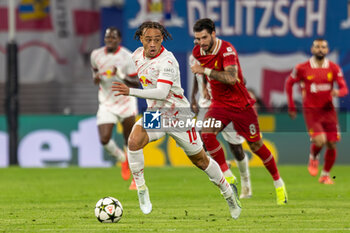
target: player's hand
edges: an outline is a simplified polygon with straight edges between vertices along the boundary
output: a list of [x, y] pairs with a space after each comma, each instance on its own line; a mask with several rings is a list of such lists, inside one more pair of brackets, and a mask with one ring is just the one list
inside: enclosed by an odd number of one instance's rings
[[288, 113], [290, 118], [293, 120], [296, 118], [297, 114], [297, 112], [293, 110], [294, 111], [289, 110]]
[[340, 96], [339, 95], [339, 90], [333, 89], [331, 92], [331, 96], [336, 97]]
[[192, 73], [197, 74], [204, 74], [204, 67], [203, 67], [198, 64], [193, 64], [195, 65], [191, 66], [191, 69]]
[[116, 96], [125, 95], [129, 95], [129, 93], [130, 91], [128, 86], [123, 83], [119, 82], [113, 82], [113, 84], [111, 90], [117, 92], [113, 95]]

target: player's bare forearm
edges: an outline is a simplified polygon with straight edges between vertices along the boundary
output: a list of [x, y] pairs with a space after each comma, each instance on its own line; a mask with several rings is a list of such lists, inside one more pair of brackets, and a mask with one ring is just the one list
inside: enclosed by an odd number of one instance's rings
[[191, 98], [191, 104], [195, 103], [194, 104], [196, 105], [197, 104], [196, 101], [196, 95], [198, 91], [198, 84], [196, 76], [195, 75], [193, 80], [194, 80], [192, 91]]
[[209, 77], [216, 80], [226, 84], [232, 84], [232, 85], [236, 83], [238, 79], [238, 71], [237, 66], [230, 66], [226, 68], [225, 67], [225, 71], [221, 71], [211, 70], [210, 76]]
[[140, 85], [139, 81], [138, 76], [127, 76], [124, 80], [125, 84], [130, 87], [134, 88], [138, 88]]

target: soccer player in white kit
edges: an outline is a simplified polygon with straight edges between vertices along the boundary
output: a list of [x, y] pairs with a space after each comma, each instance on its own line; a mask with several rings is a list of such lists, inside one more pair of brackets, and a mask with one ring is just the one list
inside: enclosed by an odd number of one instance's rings
[[[134, 87], [138, 87], [139, 85], [136, 68], [131, 56], [132, 55], [130, 51], [120, 45], [121, 37], [120, 31], [114, 27], [110, 27], [106, 29], [104, 40], [106, 46], [93, 50], [91, 57], [91, 64], [93, 72], [93, 80], [95, 84], [99, 84], [99, 93], [98, 91], [99, 106], [97, 114], [97, 122], [100, 140], [101, 143], [106, 151], [111, 155], [115, 157], [118, 161], [122, 162], [122, 175], [123, 179], [128, 180], [130, 177], [130, 171], [123, 149], [120, 149], [111, 137], [113, 128], [118, 121], [122, 123], [123, 129], [124, 143], [126, 144], [130, 133], [135, 121], [135, 116], [137, 113], [137, 100], [135, 97], [127, 96], [115, 96], [111, 88], [113, 81], [117, 81], [122, 82]], [[130, 189], [136, 189], [134, 181], [131, 182]]]
[[[248, 164], [248, 157], [244, 152], [242, 146], [244, 139], [242, 136], [238, 135], [233, 127], [232, 122], [224, 128], [221, 132], [224, 139], [228, 142], [231, 152], [235, 156], [235, 161], [239, 170], [241, 178], [241, 191], [240, 198], [250, 198], [252, 195], [252, 191], [250, 178], [250, 174]], [[203, 121], [205, 115], [211, 103], [211, 92], [209, 83], [206, 81], [204, 76], [199, 74], [195, 74], [193, 80], [193, 86], [191, 98], [191, 108], [196, 115], [197, 113], [197, 120]], [[238, 183], [237, 179], [229, 168], [228, 166], [220, 166], [221, 169], [227, 181], [231, 184], [236, 184]], [[190, 67], [197, 63], [199, 64], [199, 61], [194, 58], [192, 53], [189, 58], [189, 63]], [[199, 98], [197, 103], [196, 94], [199, 93]], [[214, 160], [216, 159], [214, 156]]]
[[[172, 37], [168, 32], [160, 23], [147, 21], [140, 25], [135, 34], [135, 39], [140, 41], [144, 45], [133, 52], [133, 57], [143, 89], [129, 88], [124, 83], [114, 82], [113, 89], [117, 96], [124, 95], [130, 95], [147, 99], [148, 111], [156, 111], [153, 115], [154, 118], [162, 117], [168, 119], [175, 119], [180, 120], [184, 117], [191, 115], [190, 106], [189, 102], [183, 94], [184, 92], [181, 87], [179, 66], [177, 61], [171, 52], [167, 51], [162, 45], [163, 41]], [[203, 148], [201, 139], [195, 128], [187, 129], [174, 128], [149, 130], [143, 123], [142, 117], [134, 126], [129, 137], [128, 148], [128, 153], [129, 165], [137, 185], [140, 208], [144, 214], [149, 214], [152, 210], [152, 206], [149, 195], [149, 191], [145, 183], [144, 174], [144, 163], [143, 148], [150, 142], [158, 139], [167, 134], [173, 137], [179, 146], [185, 151], [192, 163], [205, 172], [211, 181], [218, 186], [224, 197], [227, 201], [232, 218], [237, 219], [241, 212], [241, 207], [235, 185], [233, 190], [224, 177], [217, 163], [206, 154]]]

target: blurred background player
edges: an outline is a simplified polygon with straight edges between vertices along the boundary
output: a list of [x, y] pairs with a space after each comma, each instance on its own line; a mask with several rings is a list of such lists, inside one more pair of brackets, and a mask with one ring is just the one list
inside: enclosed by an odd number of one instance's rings
[[[231, 123], [222, 130], [222, 135], [224, 139], [228, 142], [232, 155], [233, 154], [240, 173], [241, 181], [241, 191], [240, 198], [250, 198], [252, 195], [252, 191], [250, 178], [250, 174], [248, 164], [249, 162], [248, 157], [244, 152], [242, 146], [243, 141], [244, 143], [244, 138], [238, 135], [234, 129], [232, 123]], [[203, 121], [206, 113], [211, 103], [211, 99], [210, 86], [209, 84], [203, 75], [197, 74], [199, 75], [194, 75], [193, 81], [193, 86], [191, 98], [191, 108], [193, 112], [197, 115], [197, 120]], [[229, 183], [235, 183], [236, 179], [232, 172], [227, 164], [220, 167], [225, 177]], [[189, 60], [190, 66], [194, 65], [197, 61], [191, 53]], [[198, 103], [196, 98], [197, 92], [199, 94]], [[200, 132], [200, 129], [197, 130]]]
[[[160, 116], [167, 121], [185, 121], [192, 118], [193, 114], [190, 109], [190, 104], [184, 95], [184, 91], [181, 86], [179, 65], [174, 55], [162, 46], [162, 41], [172, 37], [161, 23], [147, 21], [140, 25], [135, 34], [135, 39], [140, 40], [143, 46], [136, 49], [133, 55], [133, 59], [137, 67], [138, 75], [142, 81], [143, 89], [131, 88], [122, 83], [116, 82], [112, 89], [116, 91], [116, 96], [125, 95], [130, 95], [147, 99], [148, 113], [152, 115], [150, 122], [156, 123], [157, 118], [160, 124]], [[202, 142], [198, 133], [195, 128], [187, 127], [174, 127], [155, 129], [148, 129], [146, 119], [141, 118], [134, 126], [129, 138], [128, 149], [128, 156], [131, 170], [137, 186], [140, 208], [144, 214], [149, 214], [152, 210], [152, 205], [149, 196], [149, 190], [145, 183], [144, 174], [144, 160], [143, 149], [149, 142], [157, 140], [167, 134], [173, 138], [176, 142], [185, 152], [191, 162], [206, 173], [211, 181], [218, 186], [228, 204], [232, 218], [237, 219], [241, 212], [241, 208], [236, 187], [229, 184], [226, 180], [218, 164], [205, 153]]]
[[[329, 174], [333, 166], [336, 159], [336, 142], [340, 140], [340, 135], [337, 114], [332, 101], [334, 97], [342, 97], [348, 94], [348, 89], [345, 82], [342, 71], [338, 65], [328, 60], [325, 56], [329, 53], [328, 42], [323, 39], [317, 39], [313, 41], [311, 49], [312, 57], [307, 61], [296, 66], [286, 81], [286, 90], [289, 108], [289, 115], [293, 120], [296, 116], [296, 110], [293, 98], [293, 85], [299, 81], [302, 89], [303, 105], [303, 112], [306, 125], [311, 139], [311, 143], [308, 168], [309, 173], [313, 176], [318, 175], [319, 154], [324, 145], [326, 145], [326, 151], [324, 157], [324, 165], [319, 180], [320, 183], [327, 184], [333, 184]], [[338, 84], [338, 89], [334, 89], [334, 81]]]
[[[121, 33], [116, 27], [110, 27], [106, 29], [104, 40], [105, 46], [94, 50], [91, 55], [91, 63], [93, 74], [93, 79], [94, 83], [99, 85], [99, 91], [98, 96], [99, 102], [99, 106], [97, 114], [97, 122], [100, 141], [107, 152], [116, 158], [116, 160], [122, 162], [122, 175], [123, 179], [128, 180], [130, 177], [130, 172], [124, 149], [119, 148], [115, 142], [111, 137], [114, 126], [119, 120], [123, 127], [124, 145], [126, 145], [130, 133], [135, 121], [135, 116], [137, 113], [137, 100], [135, 97], [125, 96], [114, 96], [111, 86], [113, 81], [117, 81], [125, 83], [130, 86], [137, 87], [139, 86], [136, 69], [131, 57], [131, 52], [120, 45], [121, 41]], [[131, 182], [130, 189], [136, 189], [134, 181]]]
[[285, 205], [288, 200], [285, 184], [279, 174], [275, 160], [269, 149], [265, 146], [261, 137], [258, 121], [257, 112], [253, 109], [254, 101], [250, 96], [245, 85], [237, 53], [235, 49], [231, 44], [216, 37], [215, 26], [214, 22], [208, 18], [197, 20], [193, 28], [195, 38], [198, 43], [193, 50], [193, 55], [201, 64], [195, 64], [191, 67], [193, 74], [204, 74], [209, 81], [211, 89], [212, 98], [212, 102], [205, 118], [208, 119], [212, 118], [220, 121], [224, 124], [222, 128], [206, 127], [202, 127], [202, 138], [206, 148], [212, 157], [215, 157], [220, 166], [227, 166], [224, 152], [216, 137], [217, 133], [221, 131], [225, 126], [232, 122], [237, 133], [245, 138], [252, 152], [261, 158], [266, 168], [271, 174], [276, 191], [277, 205]]

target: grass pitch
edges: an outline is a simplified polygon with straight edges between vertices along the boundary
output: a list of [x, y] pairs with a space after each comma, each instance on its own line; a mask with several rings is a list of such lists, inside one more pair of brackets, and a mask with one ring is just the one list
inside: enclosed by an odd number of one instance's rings
[[[310, 177], [305, 166], [280, 166], [280, 172], [286, 184], [290, 202], [287, 206], [277, 206], [275, 202], [275, 193], [271, 177], [264, 168], [251, 168], [253, 191], [253, 198], [242, 200], [243, 209], [240, 218], [236, 220], [231, 219], [226, 202], [219, 193], [218, 189], [209, 181], [205, 173], [193, 167], [189, 168], [175, 168], [171, 167], [155, 168], [145, 168], [145, 175], [153, 207], [152, 213], [148, 215], [143, 215], [139, 208], [136, 191], [129, 191], [128, 187], [131, 182], [122, 180], [119, 167], [91, 169], [73, 167], [65, 168], [26, 169], [15, 167], [0, 169], [0, 232], [155, 232], [298, 232], [350, 232], [350, 167], [336, 165], [331, 174], [335, 176], [336, 185], [328, 186], [319, 184], [316, 177]], [[97, 221], [94, 215], [94, 206], [99, 199], [106, 196], [112, 196], [120, 200], [124, 209], [123, 217], [119, 223], [113, 224], [103, 224]], [[237, 176], [239, 170], [233, 169]]]

